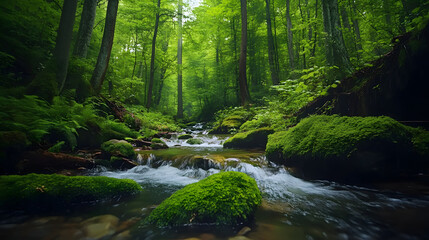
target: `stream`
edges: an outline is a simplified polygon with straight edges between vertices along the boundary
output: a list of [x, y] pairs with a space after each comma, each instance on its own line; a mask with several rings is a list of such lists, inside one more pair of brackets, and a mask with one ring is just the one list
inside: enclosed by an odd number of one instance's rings
[[[104, 203], [58, 213], [51, 213], [43, 215], [31, 215], [20, 213], [1, 214], [0, 225], [0, 239], [7, 239], [177, 239], [199, 240], [243, 239], [266, 240], [303, 239], [429, 239], [429, 195], [382, 190], [372, 187], [358, 187], [326, 181], [307, 181], [294, 177], [284, 168], [267, 161], [262, 151], [222, 149], [222, 142], [230, 136], [208, 135], [201, 125], [197, 124], [187, 131], [196, 138], [202, 139], [204, 143], [200, 145], [190, 145], [174, 136], [170, 139], [164, 139], [170, 149], [151, 151], [141, 151], [138, 158], [140, 165], [127, 171], [115, 171], [100, 167], [87, 172], [87, 175], [132, 179], [142, 185], [144, 191], [138, 196], [115, 203]], [[177, 190], [220, 171], [237, 171], [246, 173], [255, 179], [263, 195], [263, 202], [255, 214], [254, 224], [230, 227], [208, 226], [193, 226], [160, 229], [143, 223], [144, 218], [159, 204]], [[243, 237], [234, 237], [244, 226], [252, 229]], [[195, 159], [200, 159], [199, 164], [195, 164]], [[92, 228], [87, 227], [92, 224]]]

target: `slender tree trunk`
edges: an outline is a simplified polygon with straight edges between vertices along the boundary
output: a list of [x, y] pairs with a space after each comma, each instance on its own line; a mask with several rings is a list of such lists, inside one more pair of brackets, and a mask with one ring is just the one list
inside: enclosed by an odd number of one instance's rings
[[69, 59], [69, 55], [72, 38], [73, 28], [75, 17], [77, 5], [77, 0], [64, 0], [64, 3], [60, 20], [60, 22], [56, 39], [56, 45], [53, 54], [54, 64], [56, 75], [56, 79], [58, 86], [59, 92], [61, 92], [64, 86], [65, 81], [67, 74]]
[[131, 79], [133, 79], [135, 73], [137, 62], [137, 49], [138, 35], [138, 31], [136, 26], [135, 38], [134, 45], [134, 61], [132, 74]]
[[91, 38], [95, 20], [97, 3], [97, 0], [85, 0], [84, 3], [78, 32], [73, 54], [80, 58], [86, 58], [89, 45], [90, 45]]
[[385, 15], [385, 18], [387, 26], [392, 26], [391, 15], [391, 4], [389, 0], [383, 0], [383, 7]]
[[109, 0], [106, 13], [106, 17], [104, 30], [103, 37], [98, 57], [97, 61], [91, 80], [91, 84], [96, 94], [99, 94], [106, 74], [110, 58], [112, 46], [113, 46], [113, 42], [115, 30], [116, 18], [119, 4], [119, 0]]
[[316, 0], [315, 7], [315, 20], [314, 29], [315, 29], [314, 33], [313, 48], [311, 54], [312, 57], [316, 56], [315, 55], [316, 48], [317, 44], [317, 26], [318, 10], [318, 0]]
[[157, 11], [155, 19], [154, 33], [152, 41], [152, 49], [151, 56], [150, 69], [150, 73], [149, 80], [147, 97], [146, 104], [146, 109], [150, 109], [152, 101], [152, 96], [154, 80], [155, 64], [156, 45], [156, 41], [158, 30], [160, 14], [159, 13], [161, 1], [162, 0], [158, 0], [157, 7]]
[[[353, 27], [355, 34], [355, 41], [357, 52], [357, 57], [359, 60], [360, 55], [359, 51], [362, 50], [361, 39], [360, 29], [358, 20], [356, 16], [357, 15], [356, 13], [357, 11], [355, 3], [354, 5], [354, 0], [349, 0], [349, 6], [350, 4], [352, 8], [352, 19]], [[350, 2], [351, 1], [353, 1], [353, 3]]]
[[288, 44], [288, 48], [289, 62], [291, 70], [292, 70], [296, 67], [294, 65], [294, 61], [293, 42], [292, 24], [290, 14], [290, 0], [286, 0], [286, 9], [287, 27]]
[[241, 30], [241, 45], [240, 49], [239, 72], [239, 79], [241, 106], [247, 105], [250, 100], [250, 99], [247, 82], [246, 72], [246, 68], [247, 46], [247, 0], [240, 0], [241, 6], [241, 21], [242, 25]]
[[178, 87], [177, 114], [177, 118], [183, 118], [183, 103], [182, 74], [182, 0], [179, 0], [178, 9], [178, 20], [179, 24], [178, 31], [178, 50], [177, 54], [178, 62]]
[[273, 12], [273, 18], [274, 36], [274, 53], [275, 59], [274, 59], [276, 71], [279, 77], [279, 82], [280, 80], [280, 67], [279, 60], [278, 47], [276, 25], [276, 17], [275, 2], [276, 1], [272, 0], [273, 9], [272, 14]]
[[339, 71], [343, 74], [349, 73], [352, 70], [348, 55], [345, 45], [341, 28], [339, 15], [338, 8], [338, 0], [322, 0], [323, 17], [324, 23], [325, 32], [327, 33], [326, 42], [326, 56], [328, 65], [332, 66], [336, 66], [340, 68]]
[[270, 8], [270, 0], [265, 0], [266, 4], [266, 11], [267, 31], [268, 52], [268, 53], [270, 69], [271, 73], [271, 77], [273, 85], [278, 85], [279, 83], [279, 78], [276, 66], [275, 59], [275, 49], [271, 23]]
[[239, 62], [237, 50], [237, 40], [236, 27], [235, 22], [236, 24], [235, 18], [233, 18], [232, 25], [232, 31], [234, 47], [234, 57], [233, 61], [234, 69], [234, 86], [237, 98], [237, 103], [240, 102], [240, 97], [239, 82], [239, 70], [238, 65], [239, 67]]

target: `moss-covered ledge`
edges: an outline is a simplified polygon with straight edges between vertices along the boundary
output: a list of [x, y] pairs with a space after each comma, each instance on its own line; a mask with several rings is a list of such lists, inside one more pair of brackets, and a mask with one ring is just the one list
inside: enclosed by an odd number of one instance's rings
[[237, 172], [222, 172], [210, 176], [196, 183], [190, 184], [175, 193], [163, 202], [154, 210], [145, 221], [148, 223], [154, 224], [160, 227], [171, 226], [178, 226], [194, 224], [234, 225], [249, 221], [253, 215], [256, 209], [261, 203], [261, 194], [255, 180], [243, 173]]
[[429, 145], [429, 135], [427, 131], [406, 126], [389, 117], [348, 117], [317, 115], [305, 119], [287, 131], [278, 132], [269, 136], [266, 151], [267, 159], [297, 169], [296, 173], [307, 178], [330, 179], [344, 181], [365, 181], [370, 179], [397, 176], [401, 174], [413, 174], [424, 170], [428, 167]]
[[269, 135], [275, 132], [270, 128], [260, 128], [258, 129], [249, 131], [235, 134], [234, 136], [226, 140], [223, 144], [224, 148], [240, 148], [245, 149], [260, 148], [265, 149], [267, 143], [268, 135]]
[[141, 186], [133, 180], [127, 179], [118, 179], [101, 176], [66, 176], [54, 174], [50, 175], [44, 174], [30, 174], [26, 175], [8, 175], [0, 176], [0, 208], [26, 208], [30, 210], [45, 209], [57, 209], [74, 205], [78, 205], [92, 203], [105, 200], [115, 200], [138, 193], [142, 190]]

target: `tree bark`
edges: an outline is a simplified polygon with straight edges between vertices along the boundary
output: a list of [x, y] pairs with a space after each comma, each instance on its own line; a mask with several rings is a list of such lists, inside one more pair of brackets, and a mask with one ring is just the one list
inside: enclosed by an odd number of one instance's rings
[[73, 54], [80, 58], [86, 58], [89, 45], [90, 45], [91, 38], [95, 20], [96, 12], [97, 0], [85, 0], [82, 12], [81, 17], [79, 28]]
[[290, 0], [286, 0], [286, 9], [287, 27], [288, 44], [288, 48], [289, 62], [291, 70], [295, 69], [294, 62], [293, 41], [292, 25], [291, 21], [290, 12]]
[[338, 0], [322, 0], [323, 17], [325, 32], [327, 33], [326, 42], [326, 56], [327, 62], [329, 66], [336, 66], [340, 68], [339, 70], [341, 74], [345, 74], [350, 72], [352, 70], [348, 55], [345, 45], [341, 28], [339, 15], [338, 8]]
[[268, 53], [270, 69], [271, 73], [271, 77], [273, 85], [278, 85], [279, 83], [279, 77], [275, 61], [275, 49], [274, 40], [273, 36], [271, 23], [270, 6], [270, 0], [265, 0], [266, 4], [266, 11], [267, 31], [268, 52]]
[[160, 14], [159, 13], [160, 8], [161, 0], [158, 0], [157, 7], [157, 11], [155, 19], [154, 33], [152, 41], [152, 51], [151, 55], [150, 72], [149, 82], [148, 89], [146, 104], [146, 108], [150, 110], [152, 99], [152, 94], [154, 81], [155, 63], [156, 45], [156, 41], [158, 30]]
[[178, 9], [178, 25], [179, 23], [178, 32], [178, 50], [177, 54], [178, 68], [178, 89], [177, 114], [177, 118], [183, 118], [183, 102], [182, 81], [182, 0], [179, 0]]
[[67, 74], [69, 59], [70, 52], [70, 48], [72, 40], [73, 28], [75, 17], [77, 5], [77, 0], [64, 0], [64, 3], [61, 15], [60, 22], [56, 39], [56, 45], [53, 54], [54, 64], [56, 75], [56, 80], [58, 85], [59, 93], [63, 89]]
[[109, 0], [106, 13], [106, 17], [104, 30], [103, 37], [97, 61], [91, 80], [91, 84], [96, 94], [100, 93], [102, 86], [107, 70], [110, 58], [112, 46], [113, 46], [113, 41], [114, 37], [116, 20], [119, 2], [119, 0]]
[[240, 0], [241, 6], [241, 20], [242, 24], [241, 31], [241, 46], [240, 50], [239, 69], [239, 76], [240, 96], [241, 104], [242, 106], [247, 105], [250, 99], [247, 83], [246, 70], [247, 45], [247, 0]]

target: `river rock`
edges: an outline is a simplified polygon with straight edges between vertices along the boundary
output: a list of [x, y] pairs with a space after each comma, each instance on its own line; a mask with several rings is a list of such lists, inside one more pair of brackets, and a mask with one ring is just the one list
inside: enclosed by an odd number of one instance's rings
[[406, 126], [389, 117], [347, 117], [319, 115], [306, 118], [295, 126], [286, 131], [278, 132], [269, 136], [266, 152], [268, 160], [296, 169], [295, 174], [301, 177], [332, 180], [346, 182], [358, 182], [383, 179], [408, 174], [416, 174], [429, 167], [429, 132], [422, 129], [418, 129]]
[[181, 134], [183, 135], [179, 135], [178, 138], [179, 139], [180, 139], [184, 140], [193, 138], [193, 136], [189, 134]]
[[234, 225], [251, 220], [254, 213], [261, 202], [261, 194], [255, 180], [244, 173], [238, 172], [221, 172], [210, 176], [196, 183], [190, 184], [177, 191], [171, 196], [165, 200], [155, 209], [151, 213], [146, 219], [146, 222], [160, 226], [180, 226], [190, 224], [205, 224]]
[[226, 148], [242, 148], [247, 149], [258, 148], [265, 149], [267, 143], [268, 135], [269, 135], [275, 132], [272, 129], [268, 128], [262, 128], [254, 130], [253, 130], [246, 132], [238, 133], [236, 134], [232, 137], [226, 140], [223, 145]]
[[237, 234], [237, 236], [243, 236], [250, 232], [251, 230], [251, 228], [250, 228], [246, 226], [247, 227], [243, 227]]
[[126, 141], [124, 140], [111, 139], [110, 141], [104, 142], [101, 146], [102, 151], [104, 156], [108, 157], [109, 158], [112, 156], [120, 156], [128, 158], [135, 158], [136, 154], [132, 145]]
[[112, 235], [115, 233], [115, 229], [118, 224], [119, 220], [116, 216], [112, 215], [100, 215], [102, 216], [97, 216], [86, 220], [81, 223], [83, 227], [83, 229], [87, 238], [98, 239], [108, 236]]

